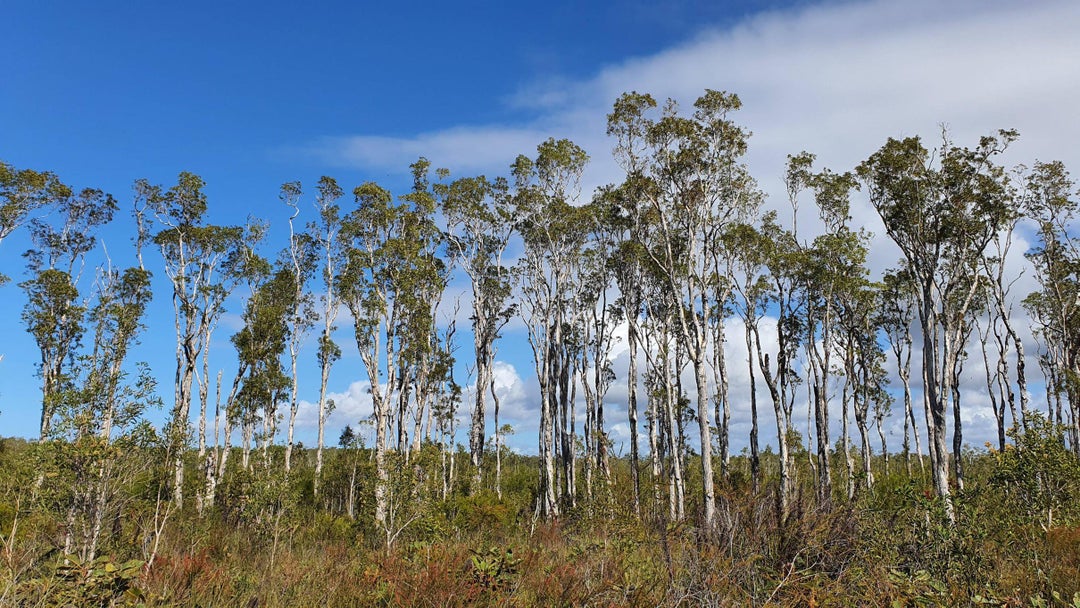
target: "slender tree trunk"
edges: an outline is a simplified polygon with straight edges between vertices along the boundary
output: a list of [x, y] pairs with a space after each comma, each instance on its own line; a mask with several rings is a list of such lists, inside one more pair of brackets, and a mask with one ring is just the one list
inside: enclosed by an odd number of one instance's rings
[[414, 392], [415, 396], [415, 407], [413, 411], [413, 421], [410, 452], [419, 455], [422, 448], [422, 440], [423, 436], [422, 427], [425, 413], [429, 408], [429, 399], [426, 387], [428, 382], [427, 373], [428, 373], [426, 361], [422, 365], [418, 375], [421, 379], [417, 380], [417, 387]]
[[1013, 341], [1014, 349], [1016, 353], [1016, 373], [1017, 391], [1019, 395], [1021, 414], [1021, 424], [1026, 430], [1029, 417], [1029, 402], [1027, 386], [1026, 369], [1026, 356], [1024, 346], [1022, 340], [1012, 327], [1010, 323], [1006, 323], [1006, 328], [1009, 335]]
[[[953, 454], [957, 486], [959, 490], [964, 490], [964, 465], [962, 452], [963, 438], [961, 412], [960, 376], [962, 369], [962, 365], [957, 358], [952, 365], [951, 398], [954, 421]], [[961, 348], [957, 344], [955, 348]]]
[[884, 421], [882, 417], [876, 417], [876, 426], [879, 438], [882, 448], [882, 453], [884, 464], [884, 472], [887, 478], [890, 471], [890, 453], [887, 445], [887, 441], [883, 426]]
[[770, 366], [769, 355], [763, 352], [758, 327], [755, 319], [752, 329], [754, 336], [754, 352], [751, 357], [756, 356], [772, 401], [776, 420], [777, 437], [779, 449], [779, 469], [780, 485], [779, 494], [780, 516], [782, 521], [786, 521], [790, 513], [790, 505], [794, 492], [794, 482], [791, 471], [793, 465], [791, 461], [789, 441], [790, 421], [791, 411], [785, 406], [783, 388], [777, 380], [783, 378], [782, 368], [778, 360], [777, 369], [775, 375]]
[[747, 318], [745, 326], [745, 339], [748, 355], [749, 395], [751, 410], [750, 453], [751, 475], [755, 494], [759, 489], [761, 478], [758, 438], [758, 408], [756, 390], [756, 378], [754, 358], [755, 346], [751, 326], [755, 321]]
[[841, 401], [842, 414], [841, 419], [841, 440], [843, 448], [845, 468], [846, 490], [847, 497], [849, 501], [854, 498], [855, 490], [854, 465], [850, 448], [849, 419], [850, 399], [851, 401], [853, 391], [851, 389], [854, 378], [849, 375], [849, 378], [845, 380]]
[[[874, 484], [874, 477], [872, 469], [872, 453], [869, 436], [870, 382], [871, 384], [869, 365], [864, 363], [862, 381], [856, 397], [856, 424], [861, 438], [861, 454], [863, 467], [864, 485], [865, 489], [870, 490]], [[879, 435], [884, 443], [884, 434]], [[887, 455], [884, 460], [887, 462]]]
[[356, 478], [356, 468], [357, 470], [356, 456], [353, 455], [351, 466], [346, 508], [347, 516], [350, 520], [355, 520], [355, 506], [356, 502], [355, 498]]
[[[618, 266], [619, 271], [616, 275], [617, 283], [622, 296], [623, 303], [622, 310], [627, 326], [628, 363], [627, 370], [627, 418], [630, 434], [630, 472], [633, 495], [633, 507], [636, 515], [641, 515], [641, 483], [640, 452], [638, 416], [638, 386], [639, 382], [638, 351], [641, 339], [640, 333], [641, 289], [638, 278], [637, 267], [632, 263]], [[631, 241], [635, 238], [632, 231], [628, 236]]]
[[987, 348], [989, 329], [984, 333], [980, 328], [980, 338], [988, 396], [990, 400], [996, 424], [999, 451], [1005, 451], [1005, 412], [1006, 404], [999, 397], [1003, 388], [1001, 376], [1002, 366], [1001, 352], [999, 350], [999, 358], [994, 370], [991, 369]]
[[[245, 368], [241, 367], [234, 378], [232, 386], [228, 397], [226, 400], [224, 418], [224, 428], [222, 442], [222, 452], [218, 464], [217, 479], [222, 479], [225, 473], [228, 459], [231, 451], [231, 443], [233, 427], [233, 420], [237, 413], [235, 400], [242, 380]], [[242, 421], [242, 433], [246, 433], [247, 424]], [[246, 456], [243, 463], [244, 469], [248, 468]]]
[[209, 390], [209, 350], [208, 346], [210, 343], [212, 328], [207, 325], [203, 338], [204, 347], [202, 350], [202, 375], [199, 377], [198, 382], [200, 401], [200, 409], [198, 427], [198, 462], [202, 462], [206, 452], [206, 431]]
[[811, 392], [817, 451], [817, 489], [819, 501], [823, 504], [829, 504], [831, 500], [831, 478], [830, 447], [828, 420], [828, 398], [826, 393], [828, 384], [828, 366], [820, 362], [815, 351], [816, 347], [812, 344], [808, 344], [812, 383]]
[[299, 345], [294, 342], [290, 343], [291, 385], [290, 390], [289, 413], [284, 461], [284, 466], [286, 474], [291, 473], [291, 468], [292, 454], [294, 446], [294, 429], [299, 403], [298, 392], [297, 371], [298, 349]]
[[474, 337], [476, 380], [476, 393], [471, 414], [471, 422], [469, 435], [471, 462], [473, 468], [474, 483], [478, 488], [482, 474], [482, 462], [485, 433], [486, 405], [486, 391], [483, 387], [489, 386], [493, 381], [493, 363], [492, 340], [488, 337], [491, 330], [488, 325], [489, 319], [484, 315], [482, 303], [476, 300], [482, 295], [475, 288], [473, 292], [474, 300]]
[[864, 486], [867, 490], [871, 489], [874, 483], [874, 478], [871, 466], [872, 460], [872, 452], [870, 444], [868, 424], [864, 421], [860, 423], [857, 419], [856, 423], [860, 434], [861, 444], [861, 452], [863, 463]]
[[251, 471], [250, 455], [252, 450], [252, 446], [254, 433], [254, 420], [246, 419], [242, 424], [242, 468], [246, 471]]
[[201, 515], [206, 507], [213, 505], [216, 496], [219, 429], [219, 421], [221, 398], [221, 389], [222, 371], [218, 370], [215, 384], [215, 400], [213, 445], [209, 447], [205, 458], [199, 459], [204, 471], [204, 485], [202, 491], [197, 494], [197, 511]]
[[389, 519], [389, 476], [387, 466], [387, 424], [388, 413], [384, 395], [380, 395], [376, 398], [373, 390], [373, 401], [375, 417], [375, 428], [376, 436], [375, 453], [376, 481], [374, 493], [375, 501], [375, 520], [378, 527], [386, 533], [388, 545], [390, 540]]
[[576, 481], [575, 477], [576, 465], [574, 439], [574, 418], [573, 397], [570, 376], [571, 358], [566, 346], [560, 343], [557, 348], [560, 352], [558, 360], [558, 389], [559, 419], [562, 463], [563, 493], [562, 500], [572, 507], [576, 506]]
[[638, 381], [638, 336], [636, 320], [628, 320], [628, 340], [629, 358], [627, 377], [627, 387], [628, 391], [627, 406], [628, 422], [630, 429], [630, 470], [635, 514], [640, 516], [641, 502], [640, 471], [640, 460], [638, 442], [638, 401], [637, 397]]
[[[999, 349], [999, 359], [997, 363], [997, 374], [999, 389], [1000, 410], [1002, 419], [1000, 432], [1004, 435], [1005, 431], [1004, 417], [1006, 405], [1009, 409], [1013, 424], [1019, 423], [1023, 429], [1027, 423], [1026, 404], [1026, 399], [1022, 398], [1021, 416], [1017, 417], [1016, 398], [1012, 386], [1008, 379], [1007, 353], [1008, 343], [995, 331], [995, 336]], [[1021, 353], [1016, 354], [1022, 357]]]
[[494, 446], [496, 461], [496, 472], [495, 481], [497, 499], [502, 500], [501, 475], [502, 468], [501, 463], [501, 430], [499, 426], [500, 400], [496, 390], [494, 380], [489, 385], [493, 406], [493, 418], [495, 430], [494, 435]]
[[712, 446], [708, 402], [709, 401], [706, 375], [705, 362], [702, 357], [704, 353], [700, 352], [694, 362], [697, 397], [697, 414], [701, 447], [701, 460], [703, 487], [702, 498], [703, 502], [705, 527], [711, 528], [715, 523], [715, 494], [712, 455]]
[[[313, 494], [317, 497], [321, 489], [321, 478], [324, 460], [325, 430], [326, 421], [329, 411], [327, 399], [327, 390], [330, 368], [329, 361], [324, 361], [320, 368], [320, 386], [318, 402], [318, 422], [316, 460], [313, 484]], [[328, 330], [324, 335], [324, 339], [330, 339]]]
[[604, 420], [604, 397], [607, 395], [600, 394], [597, 399], [597, 407], [595, 417], [595, 434], [594, 443], [596, 450], [596, 465], [602, 475], [610, 497], [610, 487], [612, 483], [612, 478], [609, 455], [608, 443], [609, 443]]
[[272, 442], [275, 434], [275, 427], [274, 420], [276, 413], [268, 404], [266, 413], [263, 417], [261, 444], [261, 449], [264, 467], [268, 472], [270, 468], [270, 462], [269, 447]]
[[[912, 353], [910, 338], [908, 340], [908, 349], [901, 378], [904, 389], [904, 401], [905, 407], [906, 425], [909, 423], [916, 450], [916, 454], [919, 466], [920, 474], [925, 474], [925, 468], [921, 443], [917, 424], [914, 415], [912, 394], [910, 382], [911, 357]], [[925, 398], [924, 400], [924, 414], [925, 412]], [[907, 429], [905, 429], [905, 436], [906, 438]]]
[[685, 515], [685, 489], [683, 475], [684, 467], [678, 431], [679, 422], [678, 411], [678, 400], [681, 396], [673, 379], [673, 373], [669, 352], [663, 356], [663, 375], [665, 386], [665, 413], [666, 439], [672, 471], [671, 476], [671, 482], [673, 486], [671, 494], [671, 515], [674, 520], [681, 521]]
[[586, 372], [581, 369], [586, 363], [577, 357], [575, 364], [573, 379], [574, 384], [581, 382], [586, 404], [585, 411], [586, 417], [583, 430], [584, 442], [584, 461], [583, 466], [585, 478], [585, 486], [587, 499], [591, 502], [594, 498], [593, 483], [593, 474], [596, 462], [597, 449], [595, 443], [596, 439], [595, 428], [595, 394], [594, 390], [585, 379]]
[[[542, 461], [540, 487], [540, 511], [543, 516], [550, 518], [557, 517], [559, 513], [559, 507], [556, 495], [557, 481], [555, 462], [555, 416], [557, 412], [557, 387], [553, 379], [553, 366], [552, 355], [542, 357], [542, 381], [541, 399], [542, 403], [540, 437], [540, 453]], [[558, 343], [561, 339], [561, 323], [555, 322], [551, 336], [552, 343]], [[553, 346], [548, 343], [543, 347], [550, 350]]]
[[175, 449], [173, 465], [174, 471], [173, 500], [178, 509], [183, 507], [184, 457], [187, 447], [188, 422], [192, 392], [193, 376], [198, 352], [193, 340], [185, 341], [183, 361], [178, 361], [178, 373], [180, 377], [179, 390], [179, 399], [174, 409], [173, 421], [175, 425], [174, 431], [175, 435], [174, 440]]
[[661, 509], [661, 485], [663, 481], [663, 473], [662, 468], [664, 456], [661, 441], [661, 428], [665, 415], [661, 406], [661, 397], [660, 392], [663, 388], [662, 373], [652, 357], [652, 333], [656, 329], [650, 328], [645, 334], [645, 349], [648, 365], [646, 380], [647, 409], [646, 418], [649, 436], [650, 461], [653, 486], [653, 504], [656, 509]]
[[807, 392], [807, 406], [806, 427], [807, 447], [806, 452], [807, 462], [815, 482], [815, 488], [818, 492], [820, 498], [820, 475], [818, 469], [818, 464], [816, 450], [811, 448], [810, 439], [813, 435], [815, 424], [815, 418], [813, 412], [816, 401], [816, 394], [812, 385]]
[[924, 284], [922, 294], [922, 306], [920, 310], [920, 319], [923, 337], [923, 358], [924, 392], [926, 399], [928, 436], [931, 447], [931, 465], [935, 491], [945, 504], [946, 516], [951, 523], [955, 521], [949, 485], [949, 462], [946, 438], [945, 400], [942, 394], [937, 370], [938, 360], [939, 338], [937, 334], [937, 317], [933, 310], [934, 301], [929, 284]]
[[726, 363], [724, 323], [723, 319], [717, 320], [716, 338], [713, 346], [714, 351], [715, 380], [717, 387], [717, 396], [714, 415], [718, 425], [718, 446], [720, 454], [721, 477], [725, 480], [729, 478], [730, 470], [730, 423], [731, 409], [729, 399], [729, 382]]

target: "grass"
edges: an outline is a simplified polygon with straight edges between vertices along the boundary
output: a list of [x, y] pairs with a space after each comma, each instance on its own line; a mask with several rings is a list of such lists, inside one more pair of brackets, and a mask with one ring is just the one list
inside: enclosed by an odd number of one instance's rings
[[[155, 511], [161, 515], [157, 477], [167, 475], [164, 467], [118, 485], [96, 563], [73, 565], [60, 544], [74, 504], [61, 488], [51, 488], [48, 473], [35, 489], [37, 446], [9, 439], [0, 453], [0, 606], [100, 605], [105, 606], [492, 606], [1070, 606], [1080, 589], [1080, 465], [1057, 452], [1036, 462], [1021, 461], [1019, 453], [973, 452], [965, 491], [956, 494], [957, 526], [947, 525], [925, 479], [903, 475], [903, 460], [893, 457], [891, 471], [876, 470], [877, 485], [850, 502], [839, 498], [827, 507], [816, 504], [808, 470], [799, 471], [799, 492], [786, 520], [777, 512], [776, 481], [768, 477], [756, 493], [741, 472], [746, 463], [734, 458], [732, 478], [719, 484], [717, 525], [708, 531], [698, 525], [700, 509], [691, 478], [686, 521], [667, 521], [664, 507], [645, 501], [640, 517], [634, 512], [626, 461], [617, 461], [611, 492], [599, 487], [591, 501], [583, 497], [557, 521], [545, 522], [534, 518], [535, 460], [521, 455], [506, 459], [502, 500], [489, 488], [470, 492], [467, 474], [461, 474], [452, 494], [443, 500], [436, 453], [416, 461], [430, 473], [420, 478], [413, 469], [395, 484], [400, 532], [389, 549], [371, 521], [370, 482], [361, 486], [354, 520], [346, 517], [341, 495], [350, 454], [331, 452], [320, 498], [314, 498], [307, 455], [291, 477], [271, 483], [268, 472], [239, 475], [222, 486], [219, 505], [199, 516], [190, 506], [169, 516], [158, 539], [152, 534]], [[1023, 485], [1041, 467], [1052, 469], [1054, 484]], [[1058, 509], [1049, 526], [1043, 512], [1046, 503]], [[146, 461], [154, 452], [123, 456]], [[642, 491], [652, 497], [651, 482]]]

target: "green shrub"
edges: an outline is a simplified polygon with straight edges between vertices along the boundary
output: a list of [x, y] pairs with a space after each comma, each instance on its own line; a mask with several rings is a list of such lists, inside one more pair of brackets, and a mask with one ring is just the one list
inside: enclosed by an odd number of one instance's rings
[[1013, 429], [1008, 433], [1015, 440], [1015, 446], [1007, 445], [1004, 451], [994, 452], [995, 468], [989, 479], [989, 484], [1004, 493], [1006, 507], [1011, 514], [1022, 516], [1046, 529], [1058, 525], [1069, 525], [1080, 523], [1080, 459], [1066, 448], [1064, 441], [1064, 428], [1050, 423], [1040, 413], [1031, 414], [1027, 429]]

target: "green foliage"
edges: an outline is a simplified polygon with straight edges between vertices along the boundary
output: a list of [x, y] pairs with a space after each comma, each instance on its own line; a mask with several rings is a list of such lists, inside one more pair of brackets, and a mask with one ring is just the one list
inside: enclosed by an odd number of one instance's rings
[[1028, 420], [1027, 428], [1014, 428], [1008, 433], [1016, 445], [1007, 445], [1004, 451], [994, 452], [995, 470], [989, 480], [990, 485], [1003, 493], [1005, 509], [1013, 513], [1020, 514], [1029, 522], [1037, 523], [1045, 529], [1058, 525], [1077, 525], [1080, 521], [1080, 458], [1064, 446], [1066, 428], [1052, 424], [1039, 413], [1032, 413]]
[[[1053, 527], [1042, 531], [1041, 507], [1020, 508], [1018, 478], [1043, 465], [1019, 453], [972, 453], [968, 491], [955, 496], [957, 525], [949, 525], [942, 503], [925, 481], [875, 470], [877, 485], [853, 503], [821, 511], [813, 502], [812, 476], [803, 468], [788, 518], [780, 520], [776, 506], [776, 454], [763, 454], [764, 487], [754, 494], [748, 481], [723, 487], [718, 498], [718, 529], [711, 533], [686, 525], [635, 516], [626, 486], [626, 460], [614, 459], [615, 492], [585, 501], [556, 525], [534, 525], [536, 458], [507, 455], [502, 500], [487, 490], [468, 494], [469, 480], [461, 480], [445, 501], [436, 488], [413, 490], [417, 472], [411, 466], [391, 475], [392, 493], [404, 492], [409, 503], [393, 504], [397, 541], [387, 550], [372, 521], [374, 476], [366, 448], [330, 450], [321, 498], [310, 496], [310, 462], [300, 457], [288, 479], [256, 466], [231, 469], [219, 487], [218, 506], [200, 517], [193, 511], [177, 512], [170, 521], [155, 561], [143, 575], [140, 567], [163, 471], [125, 481], [122, 528], [111, 533], [101, 557], [89, 562], [56, 562], [66, 514], [62, 477], [49, 475], [34, 501], [20, 500], [16, 489], [31, 486], [37, 470], [53, 470], [71, 457], [59, 444], [27, 445], [8, 441], [0, 455], [0, 592], [25, 604], [32, 597], [45, 597], [45, 605], [241, 605], [256, 599], [267, 608], [294, 605], [436, 605], [459, 606], [608, 605], [612, 606], [745, 605], [957, 605], [978, 596], [985, 606], [1067, 606], [1080, 581], [1080, 528], [1066, 521], [1067, 506], [1056, 503]], [[358, 454], [357, 517], [348, 518], [343, 504], [352, 458]], [[156, 444], [130, 444], [119, 459], [162, 461], [166, 453]], [[426, 446], [413, 462], [424, 470], [439, 471], [437, 446]], [[1041, 436], [1052, 454], [1056, 435], [1030, 431], [1023, 445], [1036, 450]], [[274, 471], [280, 470], [281, 447], [271, 450]], [[737, 458], [734, 467], [748, 470], [748, 464]]]
[[523, 559], [515, 557], [512, 549], [500, 549], [492, 547], [482, 551], [474, 551], [471, 557], [472, 576], [476, 584], [482, 589], [489, 591], [498, 591], [508, 589], [513, 583], [518, 571], [518, 567]]
[[136, 585], [145, 565], [141, 560], [134, 559], [118, 564], [109, 556], [102, 556], [90, 562], [84, 563], [74, 556], [63, 557], [52, 571], [41, 577], [27, 580], [16, 586], [12, 598], [14, 606], [57, 607], [79, 606], [107, 608], [118, 607], [139, 607], [147, 605], [145, 593]]

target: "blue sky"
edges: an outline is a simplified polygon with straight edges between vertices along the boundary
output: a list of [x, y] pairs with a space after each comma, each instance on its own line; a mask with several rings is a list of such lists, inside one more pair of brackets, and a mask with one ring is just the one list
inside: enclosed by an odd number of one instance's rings
[[529, 120], [531, 111], [506, 102], [527, 83], [586, 78], [604, 65], [655, 52], [694, 35], [707, 24], [723, 24], [775, 3], [734, 2], [721, 11], [708, 1], [609, 3], [551, 2], [540, 7], [515, 3], [355, 3], [233, 2], [145, 3], [22, 2], [5, 7], [5, 35], [0, 47], [8, 61], [0, 91], [0, 123], [7, 162], [54, 168], [71, 181], [126, 185], [134, 175], [170, 177], [181, 167], [202, 173], [215, 188], [245, 191], [250, 180], [271, 186], [291, 175], [324, 169], [273, 153], [278, 148], [301, 145], [317, 137], [353, 133], [405, 136], [448, 126]]
[[[212, 222], [240, 223], [249, 213], [272, 220], [274, 246], [284, 244], [286, 212], [276, 199], [280, 183], [297, 179], [310, 186], [323, 174], [335, 175], [346, 189], [372, 179], [400, 191], [407, 164], [422, 154], [459, 175], [482, 172], [493, 175], [548, 136], [573, 138], [593, 156], [584, 196], [596, 185], [617, 179], [604, 135], [603, 118], [618, 93], [637, 89], [689, 103], [707, 87], [738, 92], [746, 105], [739, 117], [754, 133], [748, 162], [774, 207], [784, 208], [778, 180], [785, 155], [809, 148], [831, 167], [844, 170], [872, 153], [889, 136], [922, 134], [933, 141], [944, 122], [960, 144], [1001, 127], [1020, 129], [1014, 162], [1062, 158], [1076, 171], [1080, 124], [1073, 109], [1080, 92], [1080, 9], [1070, 1], [1016, 3], [997, 1], [724, 2], [627, 0], [608, 3], [412, 3], [407, 8], [386, 3], [191, 2], [180, 4], [100, 2], [24, 2], [6, 6], [0, 46], [0, 159], [21, 168], [50, 169], [71, 185], [99, 187], [115, 195], [126, 212], [135, 178], [170, 185], [179, 171], [198, 172], [207, 182]], [[0, 243], [0, 271], [17, 280], [0, 289], [0, 435], [35, 436], [39, 406], [34, 349], [20, 321], [23, 235]], [[500, 353], [509, 415], [532, 445], [532, 365], [519, 340], [507, 340]], [[136, 358], [149, 361], [170, 395], [174, 330], [166, 292], [160, 289]], [[363, 414], [362, 372], [356, 357], [347, 357], [334, 370], [331, 387], [344, 405], [332, 423], [339, 426]], [[103, 236], [115, 263], [130, 263], [130, 223], [124, 215]], [[211, 367], [232, 368], [229, 317], [217, 332]], [[891, 264], [897, 253], [878, 237], [872, 261], [879, 269]], [[301, 397], [312, 401], [318, 393], [313, 362], [301, 377]], [[855, 218], [874, 231], [876, 218], [863, 207]], [[972, 407], [974, 444], [986, 419]], [[347, 332], [341, 334], [344, 350], [353, 351]], [[608, 421], [625, 419], [613, 405]], [[978, 406], [977, 381], [970, 401]], [[300, 437], [311, 443], [311, 426]], [[458, 356], [468, 358], [466, 339]]]
[[[724, 23], [772, 3], [733, 3], [722, 10], [694, 0], [684, 2], [546, 3], [542, 10], [517, 3], [356, 3], [232, 2], [146, 3], [24, 2], [7, 6], [0, 55], [10, 59], [0, 84], [0, 159], [19, 167], [56, 171], [69, 185], [99, 187], [115, 195], [127, 212], [133, 180], [141, 177], [169, 185], [180, 170], [196, 172], [207, 180], [212, 222], [239, 223], [249, 214], [270, 218], [280, 239], [285, 214], [276, 201], [279, 184], [298, 178], [312, 185], [320, 174], [334, 174], [348, 190], [368, 178], [398, 185], [409, 161], [373, 172], [297, 152], [325, 138], [358, 133], [400, 138], [453, 125], [516, 123], [530, 120], [535, 110], [510, 101], [527, 84], [584, 78], [610, 62], [650, 53], [693, 35], [705, 22]], [[33, 375], [34, 350], [19, 321], [23, 295], [13, 283], [4, 288], [0, 309], [7, 348], [0, 369], [0, 434], [33, 436], [36, 426], [37, 380]], [[169, 381], [171, 326], [166, 290], [160, 289], [141, 354], [151, 361], [163, 382]], [[104, 237], [115, 262], [125, 264], [131, 225], [123, 215]], [[27, 245], [18, 235], [2, 245], [2, 267], [16, 282], [22, 275], [20, 254]], [[228, 359], [231, 347], [226, 341], [216, 354]], [[217, 336], [222, 343], [232, 330], [226, 326]], [[361, 375], [342, 366], [341, 375]]]

